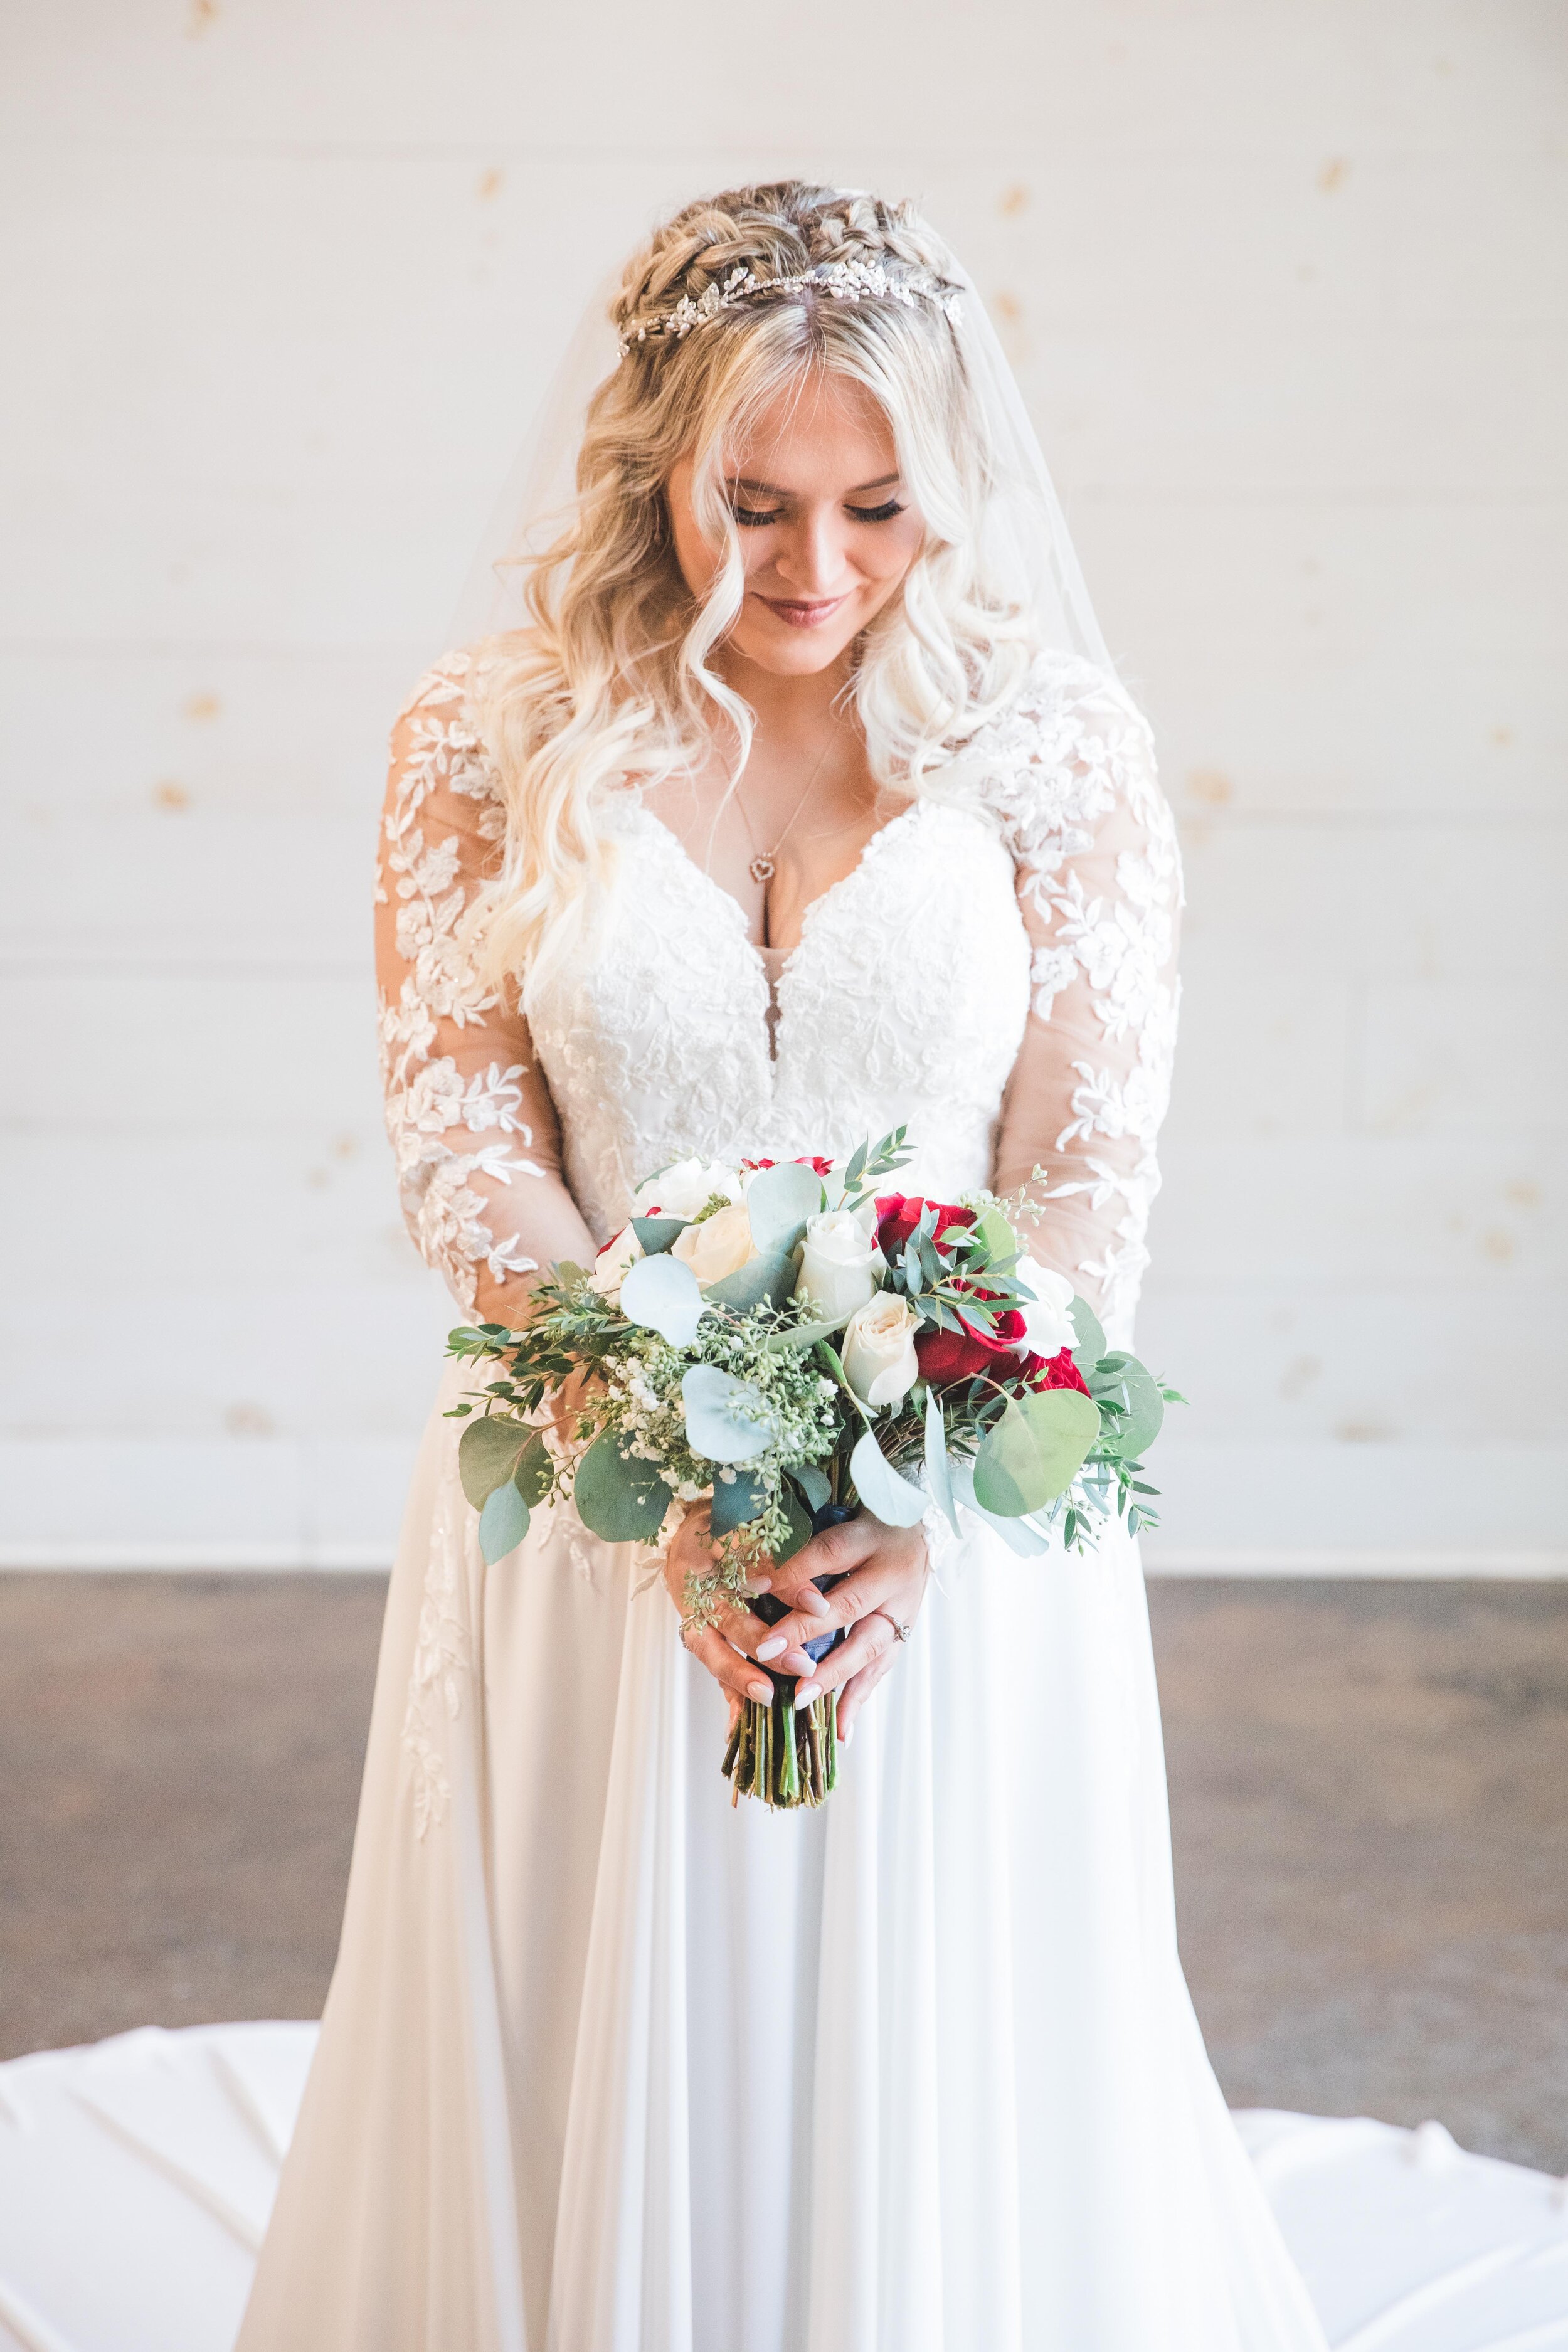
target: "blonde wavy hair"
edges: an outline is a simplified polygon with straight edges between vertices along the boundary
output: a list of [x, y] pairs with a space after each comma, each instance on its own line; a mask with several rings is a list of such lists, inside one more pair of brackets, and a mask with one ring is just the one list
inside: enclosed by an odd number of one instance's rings
[[[848, 694], [879, 783], [909, 794], [1021, 686], [1038, 645], [1031, 614], [988, 580], [981, 526], [1000, 464], [942, 300], [909, 290], [955, 291], [947, 250], [910, 205], [790, 181], [729, 191], [688, 205], [658, 229], [628, 265], [610, 310], [625, 354], [591, 399], [578, 461], [576, 498], [562, 533], [527, 565], [527, 629], [486, 646], [474, 718], [499, 777], [507, 822], [500, 869], [471, 910], [473, 949], [491, 978], [537, 981], [605, 899], [615, 859], [595, 820], [605, 793], [628, 783], [649, 785], [711, 757], [715, 738], [732, 739], [731, 789], [750, 751], [752, 712], [709, 663], [742, 606], [744, 562], [723, 482], [724, 457], [769, 403], [816, 370], [845, 376], [870, 391], [889, 420], [902, 471], [927, 525], [924, 542], [897, 593], [857, 642]], [[886, 290], [839, 300], [816, 285], [744, 295], [682, 335], [663, 331], [676, 309], [746, 269], [769, 283], [831, 263], [869, 264]], [[723, 556], [705, 599], [693, 598], [676, 561], [664, 487], [678, 462], [690, 457], [698, 524]]]

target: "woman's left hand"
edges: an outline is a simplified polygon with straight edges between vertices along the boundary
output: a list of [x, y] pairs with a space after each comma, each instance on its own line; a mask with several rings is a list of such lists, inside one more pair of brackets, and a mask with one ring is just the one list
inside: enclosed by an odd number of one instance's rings
[[[792, 1611], [773, 1628], [754, 1654], [776, 1672], [799, 1675], [795, 1705], [807, 1705], [819, 1692], [837, 1691], [838, 1736], [847, 1741], [861, 1705], [892, 1665], [901, 1643], [897, 1628], [912, 1626], [922, 1602], [930, 1565], [923, 1529], [889, 1528], [864, 1512], [814, 1537], [800, 1551], [770, 1569], [772, 1592]], [[841, 1626], [849, 1628], [847, 1641], [814, 1663], [798, 1645]], [[837, 1574], [846, 1580], [826, 1594], [816, 1590], [814, 1579]]]

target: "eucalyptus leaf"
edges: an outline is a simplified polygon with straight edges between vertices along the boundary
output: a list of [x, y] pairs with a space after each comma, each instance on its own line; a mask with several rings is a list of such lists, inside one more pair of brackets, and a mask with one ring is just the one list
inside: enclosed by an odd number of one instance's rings
[[754, 1246], [764, 1255], [792, 1250], [802, 1236], [806, 1218], [818, 1212], [822, 1196], [822, 1181], [813, 1168], [791, 1161], [755, 1173], [746, 1193], [746, 1205]]
[[1105, 1350], [1105, 1336], [1101, 1325], [1086, 1301], [1075, 1295], [1070, 1302], [1068, 1311], [1076, 1337], [1072, 1356], [1085, 1370], [1098, 1362]]
[[673, 1346], [685, 1348], [694, 1339], [704, 1307], [702, 1294], [689, 1266], [667, 1254], [659, 1254], [634, 1262], [622, 1278], [619, 1301], [622, 1312], [633, 1323], [657, 1331]]
[[479, 1514], [479, 1538], [483, 1558], [488, 1565], [494, 1564], [518, 1547], [528, 1531], [531, 1516], [528, 1504], [510, 1478], [489, 1494]]
[[780, 1352], [808, 1348], [820, 1339], [825, 1339], [842, 1328], [847, 1318], [840, 1317], [835, 1320], [809, 1322], [777, 1331], [763, 1342], [766, 1352]]
[[659, 1476], [657, 1465], [622, 1454], [616, 1433], [606, 1430], [587, 1448], [576, 1465], [572, 1496], [583, 1525], [607, 1541], [651, 1540], [662, 1527], [671, 1492]]
[[1019, 1249], [1018, 1238], [1000, 1207], [989, 1204], [978, 1216], [974, 1229], [984, 1244], [991, 1261], [1017, 1255]]
[[767, 1497], [766, 1482], [742, 1470], [736, 1470], [730, 1478], [716, 1477], [713, 1486], [710, 1528], [715, 1536], [729, 1533], [756, 1518], [764, 1507]]
[[1164, 1403], [1158, 1385], [1144, 1367], [1134, 1359], [1127, 1359], [1119, 1374], [1120, 1400], [1125, 1403], [1127, 1416], [1108, 1438], [1109, 1448], [1117, 1457], [1129, 1460], [1140, 1457], [1158, 1433], [1163, 1420]]
[[462, 1433], [458, 1447], [459, 1476], [466, 1497], [474, 1507], [482, 1508], [492, 1493], [511, 1480], [523, 1453], [536, 1433], [509, 1416], [489, 1415], [472, 1421]]
[[635, 1216], [630, 1221], [632, 1228], [645, 1255], [650, 1256], [667, 1253], [689, 1221], [673, 1216]]
[[791, 1558], [809, 1541], [814, 1532], [812, 1514], [805, 1507], [792, 1487], [785, 1484], [782, 1499], [789, 1531], [785, 1542], [773, 1552], [775, 1562], [782, 1562]]
[[812, 1511], [819, 1511], [827, 1505], [831, 1496], [831, 1486], [826, 1475], [815, 1464], [805, 1463], [795, 1466], [790, 1473]]
[[552, 1276], [562, 1289], [569, 1290], [588, 1280], [586, 1270], [572, 1260], [563, 1260], [552, 1265]]
[[796, 1273], [788, 1253], [777, 1250], [752, 1259], [735, 1272], [709, 1286], [704, 1295], [707, 1298], [744, 1312], [764, 1303], [781, 1307], [792, 1293]]
[[536, 1430], [529, 1437], [512, 1475], [512, 1481], [525, 1503], [534, 1507], [542, 1502], [551, 1490], [553, 1475], [552, 1464], [542, 1433]]
[[950, 1523], [955, 1534], [959, 1533], [948, 1454], [944, 1417], [939, 1394], [934, 1387], [927, 1386], [925, 1410], [925, 1460], [927, 1485], [931, 1497]]
[[687, 1436], [693, 1451], [708, 1459], [729, 1464], [747, 1462], [765, 1452], [774, 1437], [773, 1428], [754, 1411], [761, 1401], [754, 1390], [719, 1367], [700, 1363], [687, 1370], [681, 1383]]
[[850, 1458], [850, 1471], [862, 1505], [873, 1516], [888, 1526], [910, 1527], [919, 1524], [925, 1513], [926, 1498], [923, 1492], [893, 1468], [882, 1452], [872, 1431], [867, 1430], [858, 1442]]
[[988, 1510], [975, 1499], [973, 1466], [966, 1461], [955, 1458], [950, 1465], [954, 1495], [976, 1517], [988, 1526], [1010, 1549], [1022, 1558], [1038, 1557], [1050, 1548], [1050, 1537], [1026, 1517], [1003, 1517]]
[[1015, 1519], [1039, 1508], [1068, 1489], [1100, 1431], [1100, 1412], [1092, 1401], [1076, 1388], [1032, 1393], [1020, 1401], [1010, 1400], [982, 1442], [975, 1462], [973, 1488], [981, 1506], [997, 1517]]

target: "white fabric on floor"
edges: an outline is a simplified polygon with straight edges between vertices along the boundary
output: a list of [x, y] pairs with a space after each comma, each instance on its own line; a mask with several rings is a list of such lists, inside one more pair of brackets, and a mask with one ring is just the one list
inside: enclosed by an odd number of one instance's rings
[[[257, 2023], [127, 2033], [89, 2048], [38, 2054], [0, 2065], [0, 2352], [230, 2352], [316, 2036], [312, 2024]], [[1529, 2169], [1465, 2154], [1436, 2123], [1412, 2133], [1366, 2119], [1333, 2120], [1258, 2111], [1237, 2118], [1255, 2164], [1337, 2352], [1568, 2352], [1568, 2199], [1563, 2184]]]

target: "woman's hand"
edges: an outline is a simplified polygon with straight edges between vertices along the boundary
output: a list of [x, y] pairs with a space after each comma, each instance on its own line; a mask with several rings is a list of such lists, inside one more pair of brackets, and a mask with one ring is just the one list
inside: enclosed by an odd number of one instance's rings
[[[923, 1530], [892, 1528], [864, 1514], [822, 1532], [756, 1584], [784, 1603], [792, 1613], [771, 1627], [751, 1612], [727, 1608], [710, 1628], [690, 1630], [685, 1644], [725, 1689], [733, 1717], [743, 1698], [768, 1704], [773, 1687], [756, 1664], [798, 1678], [796, 1705], [808, 1705], [820, 1692], [837, 1690], [839, 1738], [847, 1739], [859, 1707], [889, 1669], [899, 1643], [898, 1625], [911, 1625], [922, 1603], [929, 1568]], [[683, 1618], [687, 1613], [689, 1580], [710, 1571], [715, 1553], [709, 1529], [710, 1504], [692, 1505], [667, 1555], [666, 1583]], [[842, 1626], [849, 1629], [847, 1639], [818, 1663], [799, 1645]], [[846, 1580], [826, 1595], [816, 1590], [814, 1578], [839, 1574]]]
[[[826, 1529], [772, 1571], [772, 1591], [793, 1612], [770, 1629], [752, 1654], [781, 1671], [801, 1676], [795, 1705], [805, 1706], [821, 1692], [837, 1691], [837, 1737], [847, 1743], [858, 1708], [891, 1667], [900, 1642], [898, 1628], [911, 1626], [922, 1604], [930, 1566], [923, 1529], [890, 1528], [863, 1512], [858, 1517]], [[848, 1628], [847, 1639], [816, 1663], [798, 1645], [841, 1626]], [[813, 1580], [824, 1575], [841, 1575], [845, 1580], [824, 1595]]]
[[[770, 1629], [753, 1613], [725, 1606], [710, 1626], [691, 1629], [681, 1635], [686, 1647], [717, 1680], [730, 1702], [731, 1726], [743, 1700], [748, 1698], [767, 1706], [773, 1697], [773, 1684], [752, 1663], [759, 1644], [769, 1643]], [[684, 1522], [668, 1547], [664, 1570], [666, 1585], [683, 1621], [689, 1613], [690, 1583], [712, 1571], [716, 1552], [710, 1531], [710, 1502], [705, 1500], [689, 1507]], [[757, 1589], [768, 1590], [768, 1579], [757, 1579]], [[784, 1645], [773, 1645], [769, 1655], [779, 1656]]]

